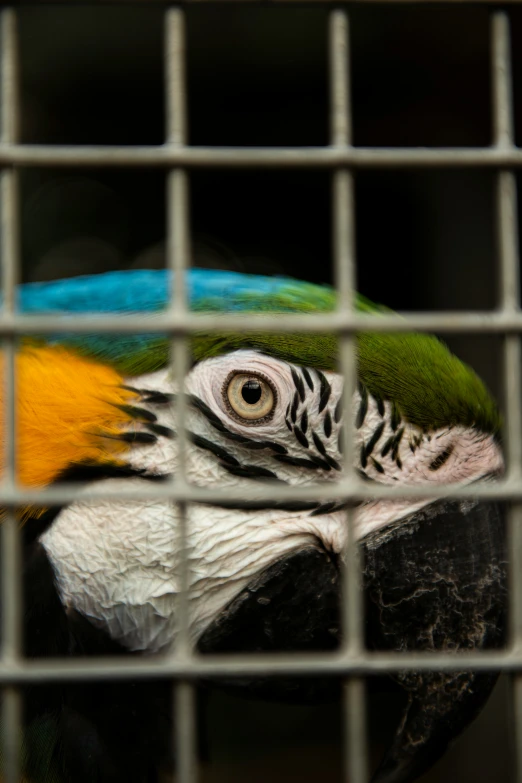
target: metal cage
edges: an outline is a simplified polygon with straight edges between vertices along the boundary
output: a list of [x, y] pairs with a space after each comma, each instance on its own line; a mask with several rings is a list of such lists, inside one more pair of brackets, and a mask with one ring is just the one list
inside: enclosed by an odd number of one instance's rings
[[[353, 783], [368, 781], [364, 680], [366, 676], [405, 669], [498, 670], [512, 674], [515, 711], [517, 779], [522, 781], [522, 444], [521, 377], [518, 238], [517, 233], [515, 168], [522, 165], [522, 153], [514, 143], [509, 16], [505, 10], [493, 10], [490, 17], [493, 143], [487, 148], [364, 148], [352, 146], [350, 86], [350, 26], [348, 9], [329, 10], [330, 145], [319, 148], [244, 148], [190, 147], [187, 135], [184, 9], [166, 7], [164, 16], [167, 125], [164, 145], [144, 147], [98, 147], [29, 145], [19, 143], [17, 10], [13, 7], [1, 11], [1, 243], [3, 306], [0, 321], [6, 368], [6, 470], [0, 489], [0, 504], [9, 511], [2, 529], [2, 588], [4, 599], [0, 684], [4, 690], [3, 710], [5, 782], [16, 783], [19, 778], [20, 685], [38, 682], [144, 679], [161, 676], [172, 678], [175, 695], [174, 712], [184, 720], [175, 720], [178, 766], [177, 781], [191, 783], [196, 780], [194, 682], [205, 677], [290, 674], [308, 677], [328, 672], [344, 678], [345, 752], [346, 779]], [[185, 560], [180, 608], [180, 640], [174, 655], [153, 660], [103, 659], [28, 662], [21, 658], [20, 548], [14, 510], [23, 504], [71, 503], [79, 488], [71, 485], [35, 492], [17, 487], [14, 474], [15, 444], [14, 402], [16, 385], [14, 359], [17, 338], [25, 334], [47, 334], [64, 327], [57, 317], [20, 316], [16, 309], [15, 290], [20, 268], [18, 169], [25, 167], [159, 167], [168, 173], [168, 263], [178, 280], [169, 311], [138, 324], [132, 317], [102, 317], [96, 323], [97, 332], [166, 332], [172, 339], [172, 362], [177, 379], [183, 378], [188, 365], [186, 338], [200, 329], [256, 331], [260, 322], [256, 317], [196, 315], [188, 311], [182, 282], [189, 252], [187, 183], [192, 169], [273, 168], [331, 171], [333, 193], [333, 240], [335, 277], [339, 298], [338, 311], [329, 315], [263, 317], [263, 331], [331, 331], [339, 334], [341, 367], [345, 378], [345, 404], [351, 398], [354, 376], [354, 331], [436, 331], [440, 333], [493, 333], [503, 336], [508, 470], [500, 483], [479, 487], [429, 491], [435, 497], [503, 499], [509, 501], [510, 593], [510, 642], [504, 651], [465, 654], [373, 654], [364, 649], [360, 581], [354, 541], [349, 543], [344, 572], [344, 645], [339, 652], [328, 654], [272, 656], [198, 656], [191, 650], [188, 637], [187, 564]], [[363, 169], [423, 169], [444, 166], [495, 171], [501, 301], [497, 311], [413, 314], [401, 319], [356, 315], [352, 309], [355, 269], [353, 170]], [[346, 426], [346, 469], [337, 484], [311, 489], [269, 488], [273, 498], [340, 497], [354, 504], [369, 497], [368, 488], [351, 468], [352, 432]], [[184, 509], [190, 502], [215, 499], [218, 493], [188, 485], [182, 470], [174, 482], [124, 494], [125, 498], [163, 497]], [[87, 317], [75, 319], [66, 329], [83, 334], [93, 328]], [[371, 497], [394, 497], [391, 489], [371, 487]], [[423, 489], [401, 489], [401, 497], [423, 496]], [[177, 398], [178, 421], [183, 421], [184, 400]], [[180, 430], [181, 455], [186, 440]]]

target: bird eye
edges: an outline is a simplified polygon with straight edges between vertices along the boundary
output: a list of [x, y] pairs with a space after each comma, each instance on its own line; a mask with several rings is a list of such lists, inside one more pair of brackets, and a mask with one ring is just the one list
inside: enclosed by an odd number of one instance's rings
[[228, 377], [223, 390], [224, 399], [232, 413], [239, 419], [257, 423], [261, 418], [265, 420], [273, 414], [276, 401], [276, 393], [272, 386], [266, 379], [259, 375], [244, 373], [235, 373]]

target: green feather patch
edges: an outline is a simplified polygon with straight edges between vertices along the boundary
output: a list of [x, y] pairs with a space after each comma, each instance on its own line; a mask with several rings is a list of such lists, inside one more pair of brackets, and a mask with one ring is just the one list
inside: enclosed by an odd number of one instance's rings
[[[395, 403], [404, 419], [427, 430], [458, 424], [475, 427], [486, 432], [497, 432], [501, 426], [497, 407], [483, 384], [472, 369], [456, 358], [443, 343], [433, 336], [420, 334], [386, 334], [366, 333], [357, 335], [358, 371], [360, 380], [372, 394]], [[336, 306], [336, 292], [329, 287], [289, 279], [261, 278], [245, 275], [231, 275], [249, 283], [236, 288], [228, 297], [225, 289], [219, 287], [217, 293], [192, 297], [191, 310], [203, 313], [319, 313], [332, 312]], [[338, 338], [332, 334], [281, 334], [267, 333], [262, 331], [252, 333], [197, 333], [189, 340], [194, 362], [240, 349], [255, 349], [279, 359], [323, 370], [337, 370]], [[84, 354], [112, 364], [123, 374], [133, 376], [152, 372], [168, 364], [169, 340], [161, 334], [133, 335], [58, 335], [50, 339], [55, 343], [63, 343]], [[393, 313], [388, 309], [378, 306], [361, 296], [356, 296], [355, 307], [360, 313]], [[136, 312], [137, 319], [148, 317], [146, 312]], [[270, 291], [263, 290], [260, 280]]]
[[[458, 424], [473, 426], [484, 432], [499, 432], [501, 419], [495, 403], [485, 386], [473, 370], [450, 352], [446, 345], [434, 336], [416, 333], [386, 334], [365, 333], [357, 335], [358, 377], [373, 395], [395, 403], [404, 419], [426, 430], [431, 430]], [[330, 334], [277, 334], [276, 333], [223, 334], [217, 333], [196, 335], [192, 342], [192, 351], [196, 361], [244, 348], [252, 348], [283, 360], [315, 368], [334, 371], [338, 369], [338, 338]], [[283, 293], [270, 302], [271, 307], [266, 307], [266, 302], [251, 300], [242, 303], [243, 312], [251, 305], [254, 312], [326, 312], [335, 310], [335, 294], [330, 290], [312, 286], [315, 296], [297, 301]], [[358, 312], [376, 315], [394, 313], [387, 308], [377, 305], [357, 294], [355, 305]], [[211, 303], [205, 302], [205, 308], [212, 309]]]

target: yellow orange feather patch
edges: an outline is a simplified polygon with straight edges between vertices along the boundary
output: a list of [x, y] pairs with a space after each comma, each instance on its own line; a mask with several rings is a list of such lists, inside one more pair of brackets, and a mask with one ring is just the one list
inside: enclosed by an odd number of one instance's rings
[[[126, 444], [114, 439], [130, 422], [129, 416], [115, 406], [129, 404], [135, 397], [134, 393], [121, 387], [124, 379], [114, 369], [75, 354], [61, 347], [24, 347], [16, 357], [16, 477], [20, 484], [32, 487], [41, 487], [52, 483], [70, 465], [87, 461], [112, 462], [128, 448]], [[4, 406], [0, 405], [0, 426], [3, 433]]]

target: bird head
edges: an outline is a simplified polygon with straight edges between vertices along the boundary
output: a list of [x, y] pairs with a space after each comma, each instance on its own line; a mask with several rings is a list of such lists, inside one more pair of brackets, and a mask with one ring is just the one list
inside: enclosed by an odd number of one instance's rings
[[[41, 540], [53, 567], [62, 603], [130, 652], [168, 653], [176, 643], [180, 564], [180, 508], [167, 499], [110, 501], [95, 498], [98, 490], [146, 486], [176, 474], [180, 456], [175, 402], [178, 394], [185, 394], [185, 473], [190, 484], [234, 492], [230, 500], [193, 502], [186, 507], [190, 632], [193, 643], [203, 652], [325, 650], [340, 643], [340, 568], [348, 538], [346, 498], [336, 497], [335, 484], [343, 468], [343, 426], [354, 426], [356, 472], [367, 482], [369, 497], [352, 512], [366, 595], [366, 644], [370, 649], [458, 651], [501, 645], [505, 605], [505, 557], [502, 519], [497, 505], [478, 501], [430, 500], [430, 488], [489, 480], [501, 474], [504, 464], [498, 440], [500, 421], [495, 404], [477, 376], [433, 336], [360, 334], [357, 341], [358, 380], [349, 411], [343, 410], [343, 378], [336, 369], [337, 341], [333, 335], [278, 335], [261, 333], [196, 335], [192, 343], [193, 364], [181, 390], [166, 365], [167, 340], [154, 334], [124, 340], [99, 335], [55, 337], [61, 347], [29, 346], [19, 359], [19, 422], [34, 421], [34, 394], [52, 397], [55, 411], [68, 410], [68, 399], [85, 415], [72, 421], [75, 451], [61, 447], [48, 483], [90, 473], [91, 481], [76, 502], [55, 512]], [[485, 674], [406, 671], [394, 675], [409, 698], [393, 744], [374, 780], [395, 783], [413, 780], [435, 761], [480, 710], [496, 679]], [[336, 302], [332, 290], [296, 281], [193, 270], [188, 280], [192, 308], [205, 311], [312, 312], [332, 310]], [[164, 272], [104, 275], [24, 288], [21, 303], [26, 312], [129, 310], [143, 313], [166, 303], [168, 282]], [[332, 483], [331, 500], [271, 500], [271, 485], [316, 486]], [[240, 685], [254, 694], [296, 697], [297, 684], [260, 678]], [[29, 424], [20, 430], [19, 471], [32, 484], [35, 440]], [[58, 358], [80, 364], [96, 391], [88, 390], [78, 369], [57, 385], [55, 367]], [[371, 497], [371, 488], [380, 483], [395, 487], [398, 496], [385, 500]], [[400, 487], [426, 487], [426, 497], [401, 499]], [[311, 698], [315, 691], [308, 680], [301, 692]], [[51, 449], [42, 433], [40, 450]], [[361, 298], [360, 310], [375, 309]], [[124, 289], [125, 305], [117, 306]]]

